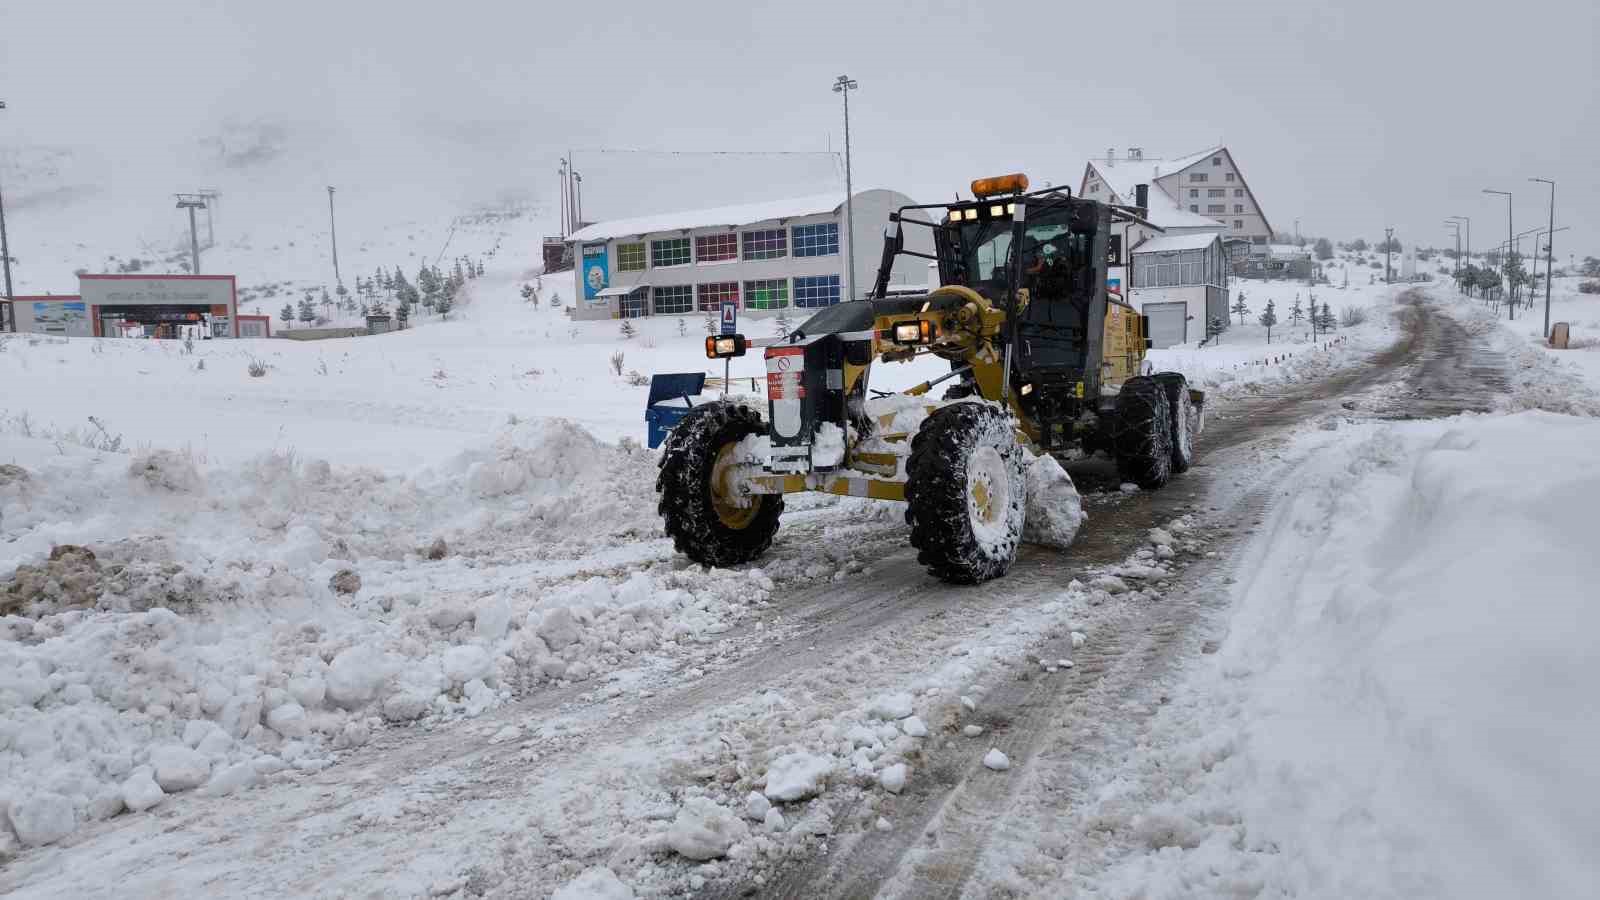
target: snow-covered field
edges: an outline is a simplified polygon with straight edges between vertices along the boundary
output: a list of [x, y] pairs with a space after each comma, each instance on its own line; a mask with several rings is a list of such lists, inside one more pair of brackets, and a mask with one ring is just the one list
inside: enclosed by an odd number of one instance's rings
[[1591, 587], [1600, 576], [1585, 536], [1600, 493], [1600, 422], [1541, 412], [1396, 425], [1356, 425], [1306, 434], [1292, 451], [1309, 459], [1241, 561], [1225, 637], [1158, 717], [1139, 752], [1083, 814], [1086, 820], [1127, 828], [1143, 839], [1096, 880], [1098, 888], [1114, 896], [1498, 897], [1591, 895], [1600, 873], [1600, 826], [1590, 810], [1600, 779], [1591, 759], [1600, 709], [1592, 691], [1600, 666], [1590, 637], [1600, 622]]

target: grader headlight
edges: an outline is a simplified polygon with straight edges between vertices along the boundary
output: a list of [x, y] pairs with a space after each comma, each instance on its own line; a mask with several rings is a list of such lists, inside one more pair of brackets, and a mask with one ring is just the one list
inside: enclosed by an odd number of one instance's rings
[[930, 344], [937, 335], [937, 330], [931, 321], [925, 319], [915, 321], [896, 324], [893, 329], [892, 338], [894, 343], [905, 345]]

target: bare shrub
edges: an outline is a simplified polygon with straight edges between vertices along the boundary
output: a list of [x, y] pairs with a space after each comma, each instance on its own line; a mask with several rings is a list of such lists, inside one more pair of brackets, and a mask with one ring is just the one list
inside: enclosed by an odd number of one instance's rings
[[267, 364], [257, 359], [252, 358], [248, 364], [247, 371], [250, 377], [258, 378], [263, 377], [267, 374], [268, 368]]
[[627, 374], [627, 381], [630, 385], [637, 386], [647, 386], [651, 380], [634, 369]]
[[1340, 322], [1343, 327], [1352, 327], [1360, 325], [1368, 320], [1368, 313], [1366, 307], [1354, 306], [1350, 306], [1343, 309], [1341, 313]]
[[1578, 287], [1578, 292], [1585, 294], [1600, 294], [1600, 280], [1590, 280], [1579, 283]]
[[618, 376], [622, 375], [624, 360], [624, 353], [620, 350], [612, 353], [610, 357], [610, 366], [614, 374]]

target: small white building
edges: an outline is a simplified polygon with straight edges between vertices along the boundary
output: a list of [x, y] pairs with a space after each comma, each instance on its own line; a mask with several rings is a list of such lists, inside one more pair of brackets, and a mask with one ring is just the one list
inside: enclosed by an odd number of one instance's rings
[[[588, 225], [568, 237], [574, 256], [574, 318], [584, 320], [691, 314], [718, 310], [724, 299], [734, 299], [742, 313], [775, 314], [778, 310], [821, 308], [850, 298], [844, 192], [615, 220]], [[866, 190], [854, 194], [854, 294], [859, 298], [871, 292], [880, 262], [883, 232], [891, 212], [914, 203], [908, 196], [890, 190]], [[891, 285], [926, 287], [927, 267], [914, 257], [897, 258]], [[915, 226], [904, 228], [906, 248], [932, 254], [932, 230]], [[923, 210], [913, 210], [907, 216], [930, 222]]]
[[1164, 348], [1203, 339], [1208, 336], [1207, 323], [1213, 319], [1228, 322], [1228, 255], [1220, 234], [1214, 231], [1164, 235], [1150, 238], [1133, 246], [1131, 254], [1132, 272], [1130, 302], [1150, 319], [1150, 336], [1153, 348]]

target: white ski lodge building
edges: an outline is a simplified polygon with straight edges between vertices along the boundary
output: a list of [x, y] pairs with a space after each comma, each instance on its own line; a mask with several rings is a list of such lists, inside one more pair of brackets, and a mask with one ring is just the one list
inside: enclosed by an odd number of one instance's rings
[[1140, 148], [1130, 148], [1122, 159], [1109, 149], [1105, 158], [1087, 162], [1078, 195], [1112, 204], [1144, 207], [1147, 226], [1129, 225], [1113, 244], [1108, 272], [1109, 289], [1124, 293], [1130, 303], [1150, 318], [1152, 343], [1157, 349], [1207, 338], [1208, 323], [1217, 322], [1225, 329], [1228, 318], [1228, 276], [1234, 260], [1268, 253], [1272, 229], [1228, 149], [1220, 146], [1172, 159], [1147, 158]]

